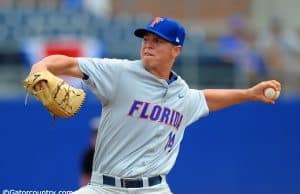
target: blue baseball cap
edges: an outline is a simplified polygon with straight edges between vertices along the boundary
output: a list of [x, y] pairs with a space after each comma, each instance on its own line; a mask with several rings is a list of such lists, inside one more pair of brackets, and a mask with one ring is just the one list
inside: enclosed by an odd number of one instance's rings
[[149, 32], [154, 34], [170, 42], [175, 45], [183, 46], [184, 41], [185, 37], [185, 30], [183, 26], [176, 21], [172, 19], [165, 17], [156, 17], [152, 19], [151, 19], [145, 28], [140, 28], [135, 30], [134, 32], [135, 36], [142, 38], [144, 37], [145, 33]]

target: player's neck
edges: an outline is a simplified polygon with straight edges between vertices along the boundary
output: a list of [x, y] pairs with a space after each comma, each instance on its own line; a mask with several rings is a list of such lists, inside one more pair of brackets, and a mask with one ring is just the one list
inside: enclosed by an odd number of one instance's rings
[[155, 76], [160, 79], [162, 79], [168, 82], [169, 80], [171, 69], [171, 65], [169, 68], [161, 67], [154, 68], [153, 66], [153, 68], [145, 67], [146, 70]]

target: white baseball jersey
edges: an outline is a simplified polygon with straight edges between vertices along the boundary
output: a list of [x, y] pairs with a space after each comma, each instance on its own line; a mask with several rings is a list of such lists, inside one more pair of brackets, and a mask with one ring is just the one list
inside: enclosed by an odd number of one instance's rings
[[78, 58], [78, 61], [81, 71], [89, 77], [85, 82], [99, 98], [102, 103], [102, 114], [100, 124], [98, 129], [98, 133], [93, 164], [92, 182], [98, 183], [102, 174], [105, 174], [118, 177], [148, 177], [158, 175], [167, 175], [175, 163], [186, 126], [203, 116], [207, 115], [209, 111], [202, 91], [190, 89], [183, 79], [174, 73], [170, 83], [156, 77], [145, 69], [140, 60], [134, 61], [114, 59]]

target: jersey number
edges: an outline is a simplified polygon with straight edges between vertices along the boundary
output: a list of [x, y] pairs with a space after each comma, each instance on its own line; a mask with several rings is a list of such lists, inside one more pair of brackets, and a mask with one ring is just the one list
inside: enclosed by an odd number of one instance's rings
[[169, 136], [167, 144], [165, 146], [165, 151], [170, 152], [173, 147], [175, 140], [175, 133], [173, 133], [172, 130], [169, 134]]

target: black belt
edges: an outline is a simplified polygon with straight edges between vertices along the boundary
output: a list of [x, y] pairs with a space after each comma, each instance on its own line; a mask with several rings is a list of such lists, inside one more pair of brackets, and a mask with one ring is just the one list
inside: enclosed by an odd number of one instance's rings
[[[143, 184], [143, 179], [141, 178], [133, 179], [135, 178], [121, 178], [120, 181], [120, 185], [121, 187], [130, 188], [139, 188], [147, 186]], [[103, 175], [103, 184], [109, 185], [112, 186], [117, 186], [116, 182], [118, 181], [115, 177], [107, 176], [108, 175]], [[162, 177], [160, 176], [153, 176], [155, 177], [151, 177], [147, 178], [148, 184], [148, 186], [153, 186], [161, 183], [162, 181]]]

